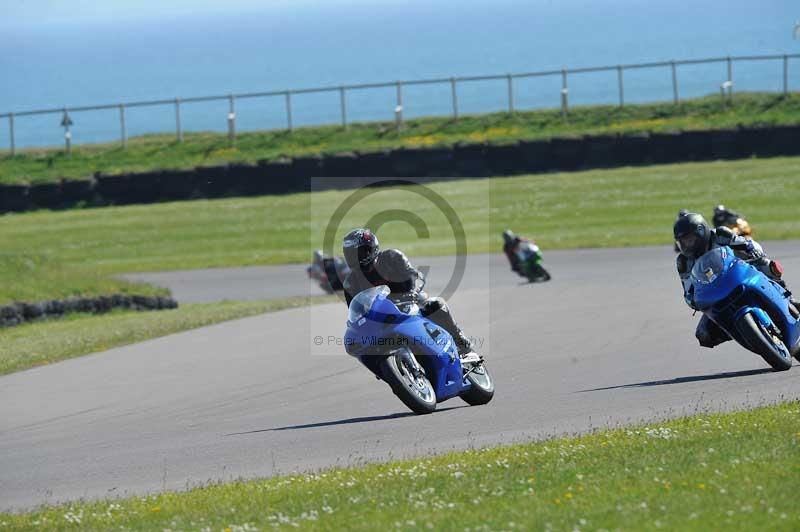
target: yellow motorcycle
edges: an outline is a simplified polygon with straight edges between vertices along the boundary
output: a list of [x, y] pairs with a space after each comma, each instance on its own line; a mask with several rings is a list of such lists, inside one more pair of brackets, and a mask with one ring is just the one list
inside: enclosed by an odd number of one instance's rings
[[752, 240], [752, 228], [746, 219], [740, 214], [725, 208], [724, 205], [718, 205], [715, 209], [712, 221], [714, 227], [729, 227], [735, 234]]

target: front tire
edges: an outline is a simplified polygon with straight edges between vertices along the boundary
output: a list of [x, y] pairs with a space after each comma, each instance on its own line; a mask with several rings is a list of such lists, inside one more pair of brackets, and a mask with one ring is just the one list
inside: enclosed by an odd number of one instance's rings
[[792, 359], [791, 355], [781, 340], [769, 331], [757, 320], [749, 313], [747, 313], [739, 319], [736, 325], [738, 331], [746, 342], [749, 349], [758, 354], [776, 371], [785, 371], [791, 368], [792, 364]]
[[530, 266], [529, 270], [529, 274], [527, 275], [529, 282], [545, 282], [550, 280], [551, 276], [547, 270], [539, 263], [535, 263]]
[[423, 371], [410, 352], [403, 352], [388, 356], [380, 364], [380, 368], [384, 381], [388, 383], [394, 393], [409, 409], [418, 414], [428, 414], [434, 411], [436, 407], [436, 396], [432, 386]]
[[492, 400], [494, 393], [494, 381], [485, 365], [481, 362], [473, 367], [465, 377], [465, 378], [471, 385], [470, 389], [461, 395], [461, 398], [470, 405], [475, 406], [486, 404]]

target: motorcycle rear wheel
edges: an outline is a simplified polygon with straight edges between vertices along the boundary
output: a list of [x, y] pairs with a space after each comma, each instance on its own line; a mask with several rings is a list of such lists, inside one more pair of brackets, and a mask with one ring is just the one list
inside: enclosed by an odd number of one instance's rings
[[473, 368], [465, 377], [470, 382], [471, 386], [469, 390], [460, 396], [464, 401], [473, 406], [481, 405], [489, 403], [492, 399], [494, 394], [494, 382], [488, 370], [482, 362]]
[[771, 367], [777, 371], [785, 371], [791, 368], [792, 364], [792, 357], [780, 339], [775, 339], [771, 333], [757, 320], [748, 312], [740, 318], [736, 324], [737, 329], [752, 351], [760, 355]]
[[411, 353], [389, 355], [380, 363], [380, 367], [383, 379], [391, 388], [393, 392], [409, 409], [418, 414], [428, 414], [434, 411], [437, 403], [435, 393], [431, 384], [424, 374]]

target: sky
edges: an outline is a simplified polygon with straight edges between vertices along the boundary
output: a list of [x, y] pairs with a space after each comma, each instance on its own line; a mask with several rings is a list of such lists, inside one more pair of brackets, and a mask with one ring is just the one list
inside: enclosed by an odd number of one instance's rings
[[235, 11], [239, 13], [262, 10], [266, 8], [279, 8], [304, 4], [331, 4], [337, 0], [0, 0], [0, 25], [12, 27], [94, 23], [110, 20], [144, 20], [160, 17], [171, 17], [188, 14], [199, 14], [212, 15]]

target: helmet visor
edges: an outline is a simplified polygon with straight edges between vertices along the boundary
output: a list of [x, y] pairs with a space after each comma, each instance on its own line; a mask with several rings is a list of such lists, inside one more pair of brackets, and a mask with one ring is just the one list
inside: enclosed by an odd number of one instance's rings
[[696, 233], [690, 233], [680, 237], [677, 241], [679, 248], [681, 252], [690, 257], [696, 256], [697, 248], [702, 244], [701, 239]]
[[368, 265], [374, 258], [374, 247], [363, 245], [358, 245], [353, 247], [349, 247], [346, 245], [343, 249], [345, 259], [348, 265], [352, 268], [358, 267], [359, 265], [364, 266]]

